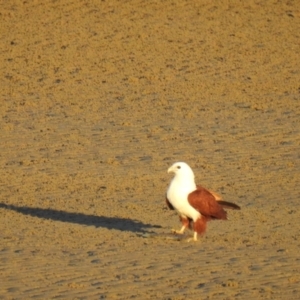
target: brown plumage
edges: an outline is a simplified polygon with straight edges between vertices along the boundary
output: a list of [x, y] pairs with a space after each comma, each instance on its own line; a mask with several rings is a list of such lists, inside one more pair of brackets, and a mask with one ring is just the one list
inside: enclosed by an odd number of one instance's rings
[[217, 219], [226, 220], [227, 218], [227, 213], [223, 208], [216, 200], [216, 199], [211, 192], [210, 192], [206, 189], [200, 186], [197, 186], [197, 189], [188, 195], [188, 201], [192, 207], [193, 207], [204, 216], [208, 219]]
[[[221, 198], [219, 195], [216, 197], [217, 194], [198, 185], [196, 190], [188, 195], [188, 200], [189, 204], [193, 207], [203, 216], [193, 224], [193, 220], [191, 218], [180, 216], [180, 220], [183, 226], [192, 229], [194, 228], [197, 233], [201, 234], [205, 233], [206, 227], [206, 223], [211, 220], [227, 220], [227, 213], [224, 208], [231, 209], [240, 210], [239, 206], [233, 203], [222, 200], [216, 200]], [[169, 209], [174, 210], [174, 208], [166, 197], [166, 203]]]
[[[178, 176], [179, 180], [169, 187], [168, 192], [171, 198], [170, 199], [166, 198], [166, 204], [171, 209], [175, 209], [178, 211], [182, 225], [181, 230], [174, 230], [174, 232], [182, 234], [187, 227], [194, 230], [194, 240], [197, 240], [197, 234], [203, 234], [205, 231], [207, 222], [211, 220], [227, 220], [227, 213], [225, 209], [235, 209], [240, 210], [239, 206], [233, 203], [225, 201], [218, 194], [199, 185], [194, 185], [194, 188], [191, 188], [191, 192], [186, 193], [185, 200], [183, 196], [176, 197], [177, 192], [173, 192], [178, 186], [178, 193], [181, 193], [185, 185], [180, 186], [187, 177], [189, 181], [185, 181], [186, 185], [190, 183], [194, 176], [192, 171], [188, 165], [184, 163], [176, 163], [168, 170], [175, 173], [175, 177]], [[173, 196], [173, 205], [171, 200]], [[172, 188], [175, 184], [175, 189]]]

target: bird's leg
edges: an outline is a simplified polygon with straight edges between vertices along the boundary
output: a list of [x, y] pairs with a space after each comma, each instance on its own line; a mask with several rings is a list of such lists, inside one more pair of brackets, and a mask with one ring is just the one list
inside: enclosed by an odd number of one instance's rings
[[194, 232], [193, 240], [196, 241], [197, 241], [197, 232]]
[[203, 217], [205, 216], [200, 216], [198, 219], [194, 220], [193, 225], [194, 233], [193, 238], [191, 238], [187, 241], [192, 241], [196, 242], [197, 240], [197, 235], [199, 234], [203, 234], [205, 232], [206, 226], [207, 218]]
[[184, 234], [185, 229], [189, 226], [190, 222], [190, 221], [186, 216], [180, 215], [179, 217], [182, 224], [182, 226], [180, 230], [178, 230], [172, 229], [172, 232], [176, 234]]
[[186, 226], [182, 226], [180, 230], [178, 230], [172, 229], [172, 233], [179, 234], [184, 234], [184, 233]]
[[197, 232], [194, 232], [193, 238], [190, 238], [186, 241], [190, 242], [191, 241], [197, 242], [198, 241], [197, 236]]

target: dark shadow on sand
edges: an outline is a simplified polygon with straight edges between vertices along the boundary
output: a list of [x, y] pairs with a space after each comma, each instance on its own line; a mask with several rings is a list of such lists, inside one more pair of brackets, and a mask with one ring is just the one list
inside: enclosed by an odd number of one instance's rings
[[129, 231], [137, 233], [147, 233], [152, 228], [161, 228], [161, 226], [157, 225], [146, 224], [142, 222], [135, 220], [125, 218], [102, 216], [89, 215], [82, 213], [76, 213], [63, 211], [59, 210], [38, 208], [23, 206], [8, 205], [4, 203], [0, 203], [0, 208], [2, 208], [18, 212], [27, 215], [44, 219], [49, 219], [51, 220], [78, 224], [90, 226], [101, 227], [109, 229], [114, 229], [122, 231]]

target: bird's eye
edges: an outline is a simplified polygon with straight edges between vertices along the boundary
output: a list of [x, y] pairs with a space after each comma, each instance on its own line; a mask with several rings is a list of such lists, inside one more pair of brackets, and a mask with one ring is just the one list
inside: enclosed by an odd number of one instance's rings
[[177, 169], [181, 169], [181, 166], [177, 166]]

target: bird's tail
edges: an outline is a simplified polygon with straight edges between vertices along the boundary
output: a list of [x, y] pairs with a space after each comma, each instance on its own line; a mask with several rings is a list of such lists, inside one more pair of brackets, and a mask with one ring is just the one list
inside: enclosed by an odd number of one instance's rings
[[216, 201], [224, 208], [231, 209], [239, 210], [241, 209], [240, 206], [237, 205], [237, 204], [221, 200], [220, 201]]

